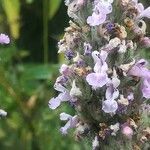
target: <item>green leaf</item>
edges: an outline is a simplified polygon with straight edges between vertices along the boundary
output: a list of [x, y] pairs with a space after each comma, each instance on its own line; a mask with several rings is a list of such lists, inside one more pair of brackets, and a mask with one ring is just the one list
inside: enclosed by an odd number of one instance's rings
[[61, 4], [62, 0], [50, 0], [49, 5], [50, 3], [49, 12], [49, 18], [52, 19], [54, 17], [58, 10]]
[[2, 5], [7, 17], [7, 21], [8, 21], [12, 37], [13, 36], [16, 40], [19, 36], [19, 33], [20, 25], [18, 20], [20, 19], [20, 1], [18, 0], [2, 0]]
[[22, 80], [26, 80], [24, 81], [34, 79], [39, 80], [44, 79], [42, 80], [47, 79], [51, 79], [53, 75], [57, 73], [58, 69], [58, 65], [53, 65], [55, 64], [51, 65], [44, 65], [38, 64], [40, 65], [36, 65], [28, 64], [30, 65], [25, 65], [23, 69]]
[[12, 47], [1, 47], [0, 50], [0, 62], [1, 64], [6, 63], [10, 61], [11, 61], [12, 57], [16, 54], [16, 49]]
[[27, 0], [25, 1], [29, 4], [33, 3], [34, 0]]

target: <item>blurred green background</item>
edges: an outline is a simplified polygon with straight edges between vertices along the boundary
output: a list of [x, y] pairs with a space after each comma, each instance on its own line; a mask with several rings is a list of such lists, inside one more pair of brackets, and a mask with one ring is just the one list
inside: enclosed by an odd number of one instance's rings
[[[59, 112], [66, 112], [75, 113], [66, 105], [62, 105], [58, 110], [53, 111], [48, 108], [48, 100], [56, 94], [53, 89], [53, 85], [58, 74], [59, 64], [64, 61], [63, 57], [57, 55], [57, 42], [60, 40], [64, 33], [64, 28], [68, 26], [67, 8], [64, 4], [64, 0], [0, 0], [0, 33], [5, 33], [9, 35], [11, 39], [11, 43], [7, 46], [0, 46], [0, 107], [8, 112], [8, 117], [0, 119], [0, 150], [85, 150], [89, 150], [87, 143], [82, 144], [74, 140], [74, 135], [70, 134], [66, 136], [62, 136], [58, 129], [64, 125], [59, 119]], [[150, 53], [147, 51], [143, 51], [143, 54], [150, 58]]]

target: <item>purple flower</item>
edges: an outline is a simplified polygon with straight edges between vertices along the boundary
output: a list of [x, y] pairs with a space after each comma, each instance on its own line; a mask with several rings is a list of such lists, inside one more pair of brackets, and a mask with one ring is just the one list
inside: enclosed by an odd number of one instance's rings
[[102, 110], [106, 113], [115, 113], [118, 108], [118, 103], [114, 100], [105, 100], [103, 103], [103, 105]]
[[106, 14], [100, 13], [99, 14], [93, 13], [91, 17], [90, 15], [87, 19], [87, 24], [89, 24], [91, 26], [97, 26], [105, 22], [106, 18]]
[[98, 51], [94, 51], [92, 54], [92, 56], [94, 60], [95, 64], [96, 63], [94, 67], [94, 73], [91, 73], [87, 75], [86, 80], [89, 84], [90, 85], [95, 89], [101, 87], [103, 87], [108, 81], [108, 76], [106, 72], [108, 70], [108, 66], [106, 62], [105, 61], [107, 57], [107, 52], [103, 51], [102, 50], [100, 54]]
[[112, 23], [108, 23], [106, 26], [107, 31], [110, 32], [114, 29], [115, 25]]
[[49, 105], [49, 108], [54, 109], [56, 109], [61, 103], [61, 99], [60, 101], [59, 97], [53, 98], [55, 97], [51, 98], [48, 105]]
[[66, 58], [69, 60], [70, 60], [74, 57], [75, 53], [73, 51], [69, 50], [68, 49], [65, 53]]
[[113, 99], [113, 100], [117, 98], [119, 96], [119, 92], [117, 88], [116, 90], [113, 86], [114, 85], [109, 85], [111, 86], [107, 87], [106, 94], [106, 99], [108, 100], [109, 99]]
[[150, 99], [150, 78], [145, 78], [143, 82], [141, 87], [142, 89], [143, 97], [147, 99]]
[[110, 14], [112, 11], [112, 4], [114, 0], [95, 0], [94, 3], [95, 6], [93, 10], [95, 11], [93, 12], [103, 12], [105, 14]]
[[92, 46], [88, 43], [85, 42], [84, 45], [84, 55], [91, 55], [92, 51]]
[[60, 102], [69, 101], [71, 100], [71, 97], [68, 90], [60, 84], [59, 85], [58, 83], [54, 85], [55, 90], [56, 90], [60, 92], [62, 92], [55, 98], [50, 99], [49, 104], [48, 104], [51, 109], [55, 109], [62, 103]]
[[71, 71], [70, 67], [65, 64], [63, 64], [60, 69], [61, 70], [59, 70], [62, 75], [67, 76], [71, 75], [72, 71]]
[[138, 18], [141, 18], [146, 17], [150, 19], [150, 7], [149, 7], [145, 9], [144, 8], [143, 4], [142, 3], [138, 3], [137, 6], [139, 13]]
[[[111, 82], [107, 88], [107, 90], [106, 90], [106, 98], [107, 100], [110, 100], [110, 99], [113, 100], [116, 99], [119, 96], [119, 92], [117, 88], [116, 85], [115, 85], [116, 83]], [[117, 84], [118, 84], [118, 83]]]
[[136, 64], [132, 66], [134, 67], [130, 67], [132, 68], [128, 71], [128, 75], [130, 75], [140, 77], [150, 77], [150, 72], [146, 67], [147, 64], [146, 60], [142, 59], [140, 60], [136, 63], [134, 63]]
[[106, 15], [112, 12], [112, 7], [111, 2], [112, 4], [113, 0], [109, 0], [105, 1], [106, 0], [101, 0], [99, 1], [95, 0], [94, 3], [94, 7], [92, 16], [89, 16], [87, 19], [87, 23], [91, 26], [96, 26], [101, 24], [105, 22], [107, 16]]
[[60, 119], [64, 121], [68, 120], [68, 121], [65, 125], [65, 126], [60, 128], [60, 130], [62, 133], [62, 134], [66, 135], [68, 133], [68, 129], [76, 127], [76, 126], [78, 123], [78, 119], [77, 115], [73, 116], [70, 115], [65, 113], [61, 113], [60, 115]]
[[107, 83], [108, 79], [107, 74], [95, 73], [90, 73], [86, 78], [86, 79], [90, 86], [91, 84], [93, 88], [96, 89], [97, 88], [102, 87]]
[[114, 71], [112, 79], [109, 81], [105, 96], [106, 98], [107, 99], [103, 102], [102, 109], [105, 113], [115, 113], [118, 108], [118, 104], [115, 100], [117, 97], [118, 99], [119, 94], [119, 90], [117, 89], [118, 85], [119, 87], [120, 81], [117, 77], [116, 71]]
[[59, 76], [56, 80], [56, 83], [58, 83], [62, 85], [66, 83], [68, 80], [68, 78], [66, 76], [62, 75], [63, 76]]
[[76, 66], [80, 68], [80, 67], [84, 67], [85, 65], [85, 61], [81, 59], [76, 62]]
[[0, 44], [9, 44], [10, 42], [10, 40], [8, 36], [4, 34], [1, 33], [0, 36]]
[[150, 69], [149, 71], [146, 67], [147, 63], [144, 59], [139, 60], [130, 70], [129, 69], [128, 75], [132, 75], [134, 76], [141, 77], [143, 81], [141, 88], [143, 94], [143, 98], [144, 97], [148, 99], [150, 98]]

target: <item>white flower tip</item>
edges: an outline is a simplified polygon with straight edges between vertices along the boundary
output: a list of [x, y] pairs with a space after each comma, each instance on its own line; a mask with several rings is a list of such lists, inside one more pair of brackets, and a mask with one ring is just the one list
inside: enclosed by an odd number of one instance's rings
[[98, 138], [96, 135], [92, 143], [93, 150], [94, 150], [99, 147], [99, 143]]
[[72, 116], [63, 112], [63, 113], [60, 114], [60, 120], [64, 121], [69, 119], [73, 117]]
[[7, 112], [1, 109], [0, 110], [0, 117], [4, 117], [7, 116]]
[[74, 97], [75, 95], [75, 97], [78, 96], [82, 96], [82, 92], [81, 92], [80, 88], [77, 87], [75, 81], [76, 80], [73, 80], [72, 87], [70, 91], [70, 96]]

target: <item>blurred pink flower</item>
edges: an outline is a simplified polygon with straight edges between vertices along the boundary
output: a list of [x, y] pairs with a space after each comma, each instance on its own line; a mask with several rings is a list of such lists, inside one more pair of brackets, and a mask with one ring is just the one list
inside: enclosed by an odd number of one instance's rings
[[128, 138], [132, 138], [133, 132], [133, 130], [128, 126], [124, 126], [122, 129], [122, 133]]
[[2, 33], [0, 35], [0, 44], [9, 44], [10, 42], [10, 37], [9, 39], [8, 35], [6, 35]]

